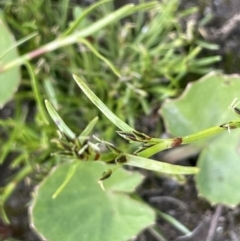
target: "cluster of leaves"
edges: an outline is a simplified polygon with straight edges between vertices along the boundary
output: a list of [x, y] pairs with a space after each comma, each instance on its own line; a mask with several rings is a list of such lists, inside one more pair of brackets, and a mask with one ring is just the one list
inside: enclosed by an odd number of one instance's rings
[[[97, 119], [94, 119], [78, 138], [63, 121], [50, 104], [45, 102], [49, 113], [62, 134], [73, 143], [71, 163], [60, 165], [40, 184], [35, 192], [34, 202], [30, 207], [30, 213], [34, 229], [45, 238], [55, 240], [73, 240], [80, 235], [84, 240], [104, 238], [106, 240], [126, 240], [143, 228], [150, 225], [154, 220], [153, 212], [140, 201], [133, 204], [136, 200], [126, 199], [129, 188], [128, 183], [135, 183], [136, 175], [125, 177], [124, 170], [116, 171], [122, 165], [134, 166], [171, 175], [188, 174], [193, 174], [197, 172], [196, 168], [179, 166], [155, 161], [141, 157], [154, 155], [155, 150], [159, 151], [173, 146], [204, 139], [214, 134], [240, 127], [240, 121], [233, 121], [192, 134], [184, 137], [171, 139], [159, 139], [150, 137], [133, 129], [112, 113], [93, 93], [81, 79], [75, 76], [74, 77], [79, 86], [92, 102], [120, 129], [119, 135], [133, 142], [139, 142], [144, 145], [132, 155], [121, 151], [110, 143], [96, 139], [101, 143], [105, 144], [110, 150], [112, 155], [103, 155], [96, 144], [85, 142], [87, 133], [88, 135]], [[229, 139], [229, 133], [225, 133], [218, 141], [204, 141], [204, 145], [208, 144], [209, 148], [204, 148], [198, 164], [200, 171], [196, 177], [199, 193], [213, 203], [222, 203], [233, 206], [239, 203], [240, 199], [239, 194], [235, 191], [239, 182], [237, 163], [239, 155], [235, 149], [239, 138], [237, 135], [231, 135], [231, 140], [227, 146], [223, 140]], [[183, 128], [187, 120], [196, 116], [195, 123], [190, 122], [189, 127], [194, 129], [199, 117], [187, 109], [188, 105], [182, 103], [187, 100], [191, 100], [191, 96], [196, 96], [200, 89], [205, 92], [210, 89], [207, 83], [211, 82], [211, 86], [216, 90], [217, 94], [210, 100], [205, 100], [201, 103], [212, 105], [219, 93], [227, 93], [222, 95], [222, 101], [230, 100], [232, 94], [236, 94], [239, 84], [239, 78], [229, 78], [225, 84], [226, 78], [218, 74], [212, 74], [193, 84], [182, 99], [166, 103], [163, 108], [163, 114], [171, 132], [181, 131], [173, 125], [171, 127], [172, 113], [179, 113], [179, 122]], [[89, 232], [95, 225], [90, 214], [93, 207], [97, 207], [94, 213], [98, 213], [94, 220], [100, 223], [104, 219], [104, 225], [99, 225], [93, 232]], [[72, 213], [76, 213], [74, 220], [67, 228], [72, 235], [66, 237], [65, 218], [72, 220]], [[230, 118], [223, 112], [224, 108], [220, 105], [217, 112], [222, 122]], [[180, 225], [182, 232], [191, 235], [190, 231]], [[86, 224], [80, 226], [76, 232], [75, 222]], [[48, 227], [50, 223], [56, 231], [52, 232]], [[126, 222], [133, 223], [131, 228], [126, 227]], [[79, 162], [78, 156], [83, 160], [90, 160], [87, 162]], [[125, 234], [116, 232], [121, 227]], [[110, 161], [116, 164], [114, 166], [105, 163]], [[101, 231], [106, 228], [108, 232], [99, 232], [99, 227]], [[99, 170], [104, 171], [100, 179]], [[98, 184], [104, 179], [104, 186]], [[178, 222], [174, 219], [175, 226], [179, 226]], [[237, 114], [240, 110], [233, 106]], [[98, 155], [90, 155], [92, 150]], [[69, 208], [67, 204], [69, 200], [72, 204]], [[114, 183], [109, 188], [109, 181]], [[206, 114], [211, 115], [210, 108]], [[138, 216], [140, 223], [134, 219]], [[56, 224], [55, 219], [62, 220]], [[206, 128], [209, 122], [203, 124]], [[94, 158], [99, 161], [91, 162]], [[166, 105], [173, 105], [168, 109]], [[134, 204], [136, 209], [130, 207]], [[204, 112], [204, 107], [199, 108]], [[191, 105], [195, 103], [193, 98]], [[71, 200], [77, 200], [76, 204]], [[226, 169], [227, 160], [229, 165]], [[118, 191], [122, 192], [120, 197]], [[157, 232], [159, 238], [162, 236]], [[219, 192], [219, 185], [222, 186]], [[86, 202], [85, 197], [89, 197]], [[113, 178], [111, 175], [114, 170]], [[60, 142], [65, 139], [61, 138]]]
[[[200, 63], [195, 58], [201, 49], [195, 46], [183, 31], [178, 19], [195, 11], [195, 8], [182, 13], [176, 17], [177, 1], [165, 2], [157, 6], [154, 2], [136, 6], [127, 6], [118, 11], [118, 15], [113, 13], [112, 4], [107, 1], [102, 1], [84, 10], [78, 7], [70, 5], [69, 1], [63, 1], [51, 7], [52, 1], [37, 1], [33, 0], [26, 2], [9, 1], [4, 3], [3, 8], [4, 17], [18, 38], [24, 38], [17, 44], [28, 41], [19, 46], [20, 54], [24, 57], [18, 58], [13, 54], [13, 64], [8, 66], [12, 71], [4, 71], [3, 63], [9, 62], [10, 53], [2, 61], [1, 90], [9, 96], [1, 95], [1, 106], [5, 103], [16, 89], [20, 76], [5, 76], [15, 70], [19, 75], [19, 68], [12, 67], [22, 64], [42, 53], [46, 53], [32, 65], [28, 64], [26, 69], [22, 70], [21, 90], [14, 97], [14, 107], [16, 113], [14, 118], [2, 121], [1, 125], [6, 133], [17, 133], [17, 135], [12, 135], [8, 142], [3, 145], [4, 154], [2, 160], [12, 151], [19, 153], [15, 167], [20, 165], [29, 166], [29, 160], [34, 160], [34, 164], [46, 162], [48, 166], [49, 153], [54, 149], [49, 137], [56, 135], [53, 127], [47, 125], [48, 119], [43, 102], [43, 98], [48, 98], [54, 106], [75, 131], [82, 130], [89, 120], [93, 119], [98, 114], [84, 97], [80, 97], [71, 76], [72, 73], [81, 74], [82, 78], [87, 79], [90, 86], [94, 91], [123, 121], [127, 120], [130, 125], [134, 127], [135, 118], [143, 114], [142, 109], [146, 114], [153, 111], [156, 99], [162, 99], [177, 92], [176, 83], [186, 73], [197, 68], [189, 68], [189, 63]], [[54, 52], [46, 46], [45, 51], [36, 51], [30, 54], [23, 54], [31, 50], [40, 48], [49, 42], [55, 49], [62, 46], [62, 42], [74, 32], [85, 32], [74, 40], [77, 45], [71, 45]], [[103, 118], [97, 126], [98, 130], [105, 130], [102, 137], [109, 140], [113, 139], [115, 128], [110, 126]], [[97, 25], [87, 16], [91, 13], [96, 18], [102, 20], [106, 16], [104, 24]], [[121, 22], [117, 20], [141, 9], [150, 10], [149, 12], [138, 12]], [[36, 102], [38, 111], [34, 114], [33, 119], [27, 117], [32, 114], [32, 101]], [[14, 45], [6, 39], [4, 40], [10, 46], [3, 46], [2, 53]], [[73, 16], [72, 23], [69, 23], [69, 13]], [[121, 73], [121, 77], [116, 76], [111, 69], [117, 74]], [[176, 73], [176, 66], [182, 71]], [[150, 97], [151, 89], [155, 98]], [[109, 24], [109, 28], [103, 28], [105, 24]], [[18, 133], [20, 128], [24, 134]], [[85, 35], [90, 35], [86, 38], [81, 37]], [[193, 51], [185, 51], [186, 48]], [[108, 20], [109, 15], [113, 18]], [[9, 53], [17, 50], [12, 49]], [[92, 31], [84, 33], [90, 29]], [[148, 76], [147, 72], [152, 75]]]
[[[77, 41], [77, 46], [72, 45], [55, 52], [44, 55], [35, 65], [38, 76], [46, 84], [40, 87], [40, 94], [49, 93], [49, 85], [56, 91], [50, 100], [75, 127], [81, 129], [86, 125], [87, 121], [97, 115], [96, 111], [88, 112], [90, 106], [86, 99], [81, 99], [82, 107], [79, 111], [79, 102], [76, 98], [76, 93], [71, 76], [72, 72], [87, 80], [90, 86], [101, 100], [123, 120], [127, 120], [134, 128], [136, 119], [142, 114], [149, 114], [159, 105], [157, 101], [162, 100], [167, 97], [176, 95], [179, 91], [181, 79], [188, 73], [206, 73], [210, 72], [209, 64], [219, 60], [219, 56], [209, 57], [202, 59], [196, 59], [202, 48], [217, 48], [213, 45], [208, 45], [201, 42], [196, 42], [190, 33], [194, 29], [187, 29], [185, 33], [181, 23], [183, 19], [197, 10], [196, 8], [189, 9], [183, 12], [177, 13], [178, 1], [173, 0], [164, 2], [155, 8], [149, 4], [150, 12], [141, 12], [130, 16], [123, 21], [116, 21], [111, 23], [108, 28], [99, 28], [84, 39], [80, 36]], [[84, 11], [78, 7], [69, 6], [74, 19], [72, 23], [67, 22], [67, 7], [63, 4], [69, 1], [64, 1], [55, 7], [53, 12], [49, 13], [42, 9], [54, 9], [49, 7], [51, 0], [36, 3], [32, 0], [32, 4], [28, 3], [19, 10], [15, 10], [16, 3], [5, 8], [6, 20], [20, 32], [22, 37], [31, 34], [33, 30], [38, 32], [36, 37], [28, 41], [23, 51], [35, 49], [59, 37], [69, 36], [74, 31], [80, 31], [95, 22], [86, 15], [94, 9], [94, 18], [100, 19], [110, 14], [113, 10], [112, 3], [96, 4], [100, 6]], [[113, 129], [109, 128], [104, 137], [111, 139], [113, 134]], [[68, 115], [77, 110], [82, 119], [80, 123], [76, 115]], [[14, 10], [20, 12], [14, 22], [12, 16]], [[99, 129], [103, 129], [106, 125], [103, 120]], [[64, 103], [64, 109], [56, 102]], [[58, 96], [57, 100], [52, 100], [54, 96]], [[71, 98], [66, 99], [66, 92]], [[32, 13], [27, 13], [30, 7]], [[71, 28], [65, 28], [69, 23]], [[38, 13], [44, 12], [45, 16]], [[129, 101], [133, 105], [128, 105]], [[109, 67], [116, 73], [114, 74]], [[142, 110], [141, 112], [134, 110]]]
[[[188, 138], [163, 140], [150, 137], [133, 129], [140, 116], [152, 114], [164, 99], [178, 95], [182, 80], [187, 73], [206, 73], [210, 71], [209, 65], [219, 60], [219, 56], [201, 58], [197, 58], [203, 48], [216, 49], [215, 45], [209, 44], [193, 39], [193, 28], [183, 29], [180, 21], [195, 12], [196, 8], [178, 12], [178, 1], [148, 2], [137, 5], [127, 5], [115, 11], [110, 0], [100, 1], [85, 9], [71, 5], [69, 1], [63, 0], [52, 7], [52, 0], [42, 1], [32, 0], [22, 4], [18, 1], [7, 1], [3, 6], [5, 20], [14, 31], [16, 38], [24, 38], [16, 43], [12, 42], [12, 37], [2, 22], [0, 26], [6, 33], [5, 44], [0, 51], [1, 55], [0, 80], [3, 84], [0, 91], [0, 104], [3, 105], [11, 98], [19, 83], [19, 65], [24, 64], [26, 68], [22, 69], [22, 80], [19, 91], [13, 97], [15, 116], [0, 122], [2, 132], [9, 137], [7, 142], [1, 141], [2, 163], [11, 152], [17, 153], [16, 157], [11, 163], [11, 168], [17, 168], [17, 172], [2, 189], [0, 202], [3, 218], [7, 219], [3, 209], [4, 204], [18, 183], [31, 173], [38, 165], [42, 175], [54, 166], [59, 165], [42, 183], [37, 189], [33, 204], [30, 209], [32, 224], [39, 234], [51, 240], [74, 240], [85, 231], [96, 234], [102, 230], [102, 237], [96, 235], [96, 240], [126, 240], [135, 235], [142, 229], [154, 222], [153, 211], [143, 203], [130, 199], [127, 193], [132, 192], [141, 181], [142, 177], [138, 174], [130, 174], [119, 167], [123, 164], [135, 166], [170, 174], [190, 174], [196, 172], [196, 168], [184, 168], [150, 160], [146, 158], [159, 151], [188, 141]], [[87, 96], [120, 130], [119, 134], [126, 139], [144, 144], [135, 155], [128, 154], [132, 148], [125, 144], [118, 144], [118, 149], [110, 143], [102, 141], [112, 152], [110, 156], [104, 155], [99, 159], [100, 151], [97, 144], [89, 140], [89, 135], [96, 122], [97, 108], [93, 108], [89, 100], [80, 93], [72, 77], [72, 73], [79, 75], [81, 79], [86, 80], [90, 89], [84, 87], [84, 81], [76, 80]], [[170, 126], [172, 120], [176, 120], [175, 113], [180, 117], [177, 126], [182, 132], [169, 127], [169, 132], [177, 137], [209, 127], [209, 123], [205, 125], [198, 125], [200, 118], [194, 120], [195, 111], [189, 111], [195, 101], [208, 111], [212, 109], [206, 99], [199, 102], [196, 96], [196, 88], [191, 88], [193, 97], [189, 102], [188, 98], [183, 105], [168, 101], [163, 107], [162, 114], [166, 121], [166, 126]], [[237, 183], [236, 174], [232, 180], [228, 179], [229, 172], [222, 174], [214, 180], [210, 180], [211, 185], [206, 187], [202, 180], [206, 179], [209, 174], [206, 170], [206, 160], [213, 156], [205, 153], [199, 163], [201, 171], [197, 178], [201, 193], [212, 202], [233, 205], [239, 202], [239, 196], [230, 196], [226, 199], [221, 199], [220, 194], [212, 192], [219, 178], [225, 181], [226, 192], [231, 193], [227, 187], [233, 182]], [[113, 159], [118, 160], [119, 174], [104, 183], [105, 193], [97, 182], [103, 170], [110, 169], [101, 179], [107, 178], [116, 167], [110, 167], [104, 162], [91, 162], [82, 163], [71, 160], [99, 160], [107, 162]], [[113, 141], [116, 128], [101, 117], [95, 129], [102, 139]], [[47, 104], [49, 113], [59, 129], [61, 134], [60, 139], [55, 140], [64, 152], [51, 156], [57, 148], [51, 140], [55, 133], [55, 127], [49, 124], [49, 119], [43, 101], [46, 97], [54, 105]], [[101, 229], [95, 229], [95, 224], [89, 214], [93, 207], [103, 207], [97, 211], [99, 219], [98, 224], [103, 220]], [[89, 220], [76, 233], [74, 223], [83, 223], [87, 215]], [[217, 129], [213, 133], [231, 128], [229, 123]], [[193, 135], [191, 141], [208, 136], [209, 130], [206, 135]], [[57, 112], [70, 124], [70, 128], [59, 119]], [[73, 236], [65, 237], [66, 231], [63, 227], [70, 229]], [[233, 97], [230, 94], [221, 98], [224, 103]], [[154, 135], [158, 136], [160, 124], [156, 124]], [[28, 61], [41, 56], [32, 66]], [[231, 92], [236, 88], [236, 80], [233, 79]], [[81, 210], [75, 219], [71, 219], [76, 210]], [[220, 84], [210, 81], [212, 89]], [[138, 221], [129, 217], [130, 213], [138, 217]], [[19, 46], [20, 58], [17, 54], [16, 45], [23, 43]], [[33, 114], [32, 101], [38, 111]], [[210, 167], [212, 177], [216, 169]], [[85, 235], [81, 240], [89, 240], [89, 236]], [[63, 220], [55, 226], [55, 220]], [[206, 92], [205, 83], [201, 91]], [[124, 161], [120, 163], [120, 157], [125, 157]], [[57, 164], [70, 161], [62, 166]], [[95, 92], [102, 102], [92, 93]], [[131, 228], [126, 223], [133, 223]], [[183, 233], [190, 232], [183, 228]], [[84, 129], [88, 122], [94, 120]], [[227, 121], [227, 117], [220, 120]], [[55, 228], [50, 230], [49, 225]], [[217, 114], [223, 109], [219, 108]]]

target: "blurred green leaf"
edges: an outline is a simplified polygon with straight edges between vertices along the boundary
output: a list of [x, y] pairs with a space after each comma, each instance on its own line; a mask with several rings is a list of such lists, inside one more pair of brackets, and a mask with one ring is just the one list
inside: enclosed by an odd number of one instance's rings
[[[16, 45], [16, 43], [13, 36], [7, 27], [4, 21], [4, 19], [2, 14], [0, 11], [0, 64], [0, 68], [6, 63], [10, 61], [15, 60], [18, 56], [17, 48], [12, 46]], [[4, 73], [0, 73], [0, 109], [4, 104], [11, 99], [14, 93], [17, 89], [20, 82], [20, 67], [16, 67]]]

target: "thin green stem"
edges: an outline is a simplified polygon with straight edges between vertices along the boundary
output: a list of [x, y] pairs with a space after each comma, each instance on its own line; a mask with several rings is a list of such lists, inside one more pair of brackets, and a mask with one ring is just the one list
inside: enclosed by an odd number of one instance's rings
[[155, 209], [156, 212], [158, 216], [165, 220], [166, 221], [181, 232], [186, 235], [187, 233], [188, 235], [191, 231], [185, 226], [183, 224], [173, 217], [157, 209]]
[[32, 172], [33, 168], [31, 165], [25, 165], [16, 175], [12, 180], [12, 181], [5, 186], [1, 195], [1, 197], [0, 204], [4, 204], [9, 197], [15, 189], [19, 182], [23, 180], [26, 176]]
[[163, 150], [167, 149], [181, 145], [192, 143], [200, 140], [208, 138], [212, 136], [220, 133], [227, 130], [230, 132], [231, 128], [232, 129], [240, 128], [240, 121], [236, 120], [237, 121], [232, 121], [219, 126], [212, 127], [196, 133], [182, 137], [173, 138], [169, 139], [162, 139], [152, 138], [147, 145], [152, 143], [153, 145], [147, 148], [142, 148], [143, 150], [137, 153], [138, 156], [145, 157], [149, 157]]
[[104, 1], [95, 2], [97, 3], [93, 4], [83, 11], [81, 14], [71, 25], [62, 35], [62, 36], [66, 36], [71, 34], [76, 30], [77, 30], [78, 27], [81, 23], [91, 12], [102, 4], [104, 4], [104, 3], [112, 1], [113, 0], [102, 0]]
[[37, 79], [34, 73], [34, 69], [33, 68], [29, 62], [26, 62], [25, 64], [29, 73], [31, 81], [31, 83], [33, 91], [36, 101], [38, 105], [39, 111], [42, 118], [43, 124], [49, 125], [47, 124], [49, 124], [48, 120], [48, 116], [46, 112], [45, 108], [43, 104], [43, 100], [40, 91], [40, 87]]

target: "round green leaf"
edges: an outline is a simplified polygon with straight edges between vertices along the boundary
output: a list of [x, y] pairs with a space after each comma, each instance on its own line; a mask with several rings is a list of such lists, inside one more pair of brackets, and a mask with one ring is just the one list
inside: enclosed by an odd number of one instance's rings
[[137, 173], [130, 173], [121, 168], [112, 174], [109, 180], [103, 182], [105, 190], [102, 189], [98, 182], [99, 177], [101, 176], [102, 172], [109, 168], [107, 165], [101, 162], [80, 162], [73, 176], [59, 195], [54, 199], [51, 197], [63, 182], [67, 175], [71, 164], [65, 164], [57, 167], [39, 186], [35, 191], [33, 203], [30, 208], [30, 214], [32, 226], [41, 237], [49, 241], [74, 241], [78, 240], [85, 241], [97, 241], [101, 240], [108, 241], [125, 241], [137, 235], [140, 231], [153, 223], [155, 215], [151, 208], [146, 205], [131, 198], [125, 192], [131, 191], [139, 185], [142, 179], [141, 175]]
[[239, 133], [235, 132], [225, 133], [217, 138], [214, 144], [207, 147], [203, 150], [198, 161], [198, 167], [200, 168], [200, 172], [196, 175], [196, 179], [198, 187], [199, 194], [209, 200], [213, 203], [220, 203], [229, 205], [234, 206], [238, 204], [240, 199], [240, 194], [239, 190], [240, 184], [240, 157], [239, 148], [240, 138]]
[[[16, 43], [12, 35], [4, 22], [2, 14], [0, 13], [0, 64], [0, 68], [1, 70], [1, 66], [10, 61], [15, 59], [19, 56], [18, 55], [16, 47], [12, 47], [17, 44]], [[17, 89], [20, 81], [20, 69], [21, 68], [17, 67], [16, 68], [12, 68], [12, 69], [2, 73], [0, 73], [0, 86], [1, 84], [0, 93], [0, 108], [2, 108], [5, 103], [11, 99], [14, 93]]]
[[176, 99], [166, 101], [162, 107], [161, 112], [163, 116], [168, 132], [174, 136], [181, 136], [188, 135], [201, 130], [214, 126], [219, 125], [231, 120], [236, 119], [236, 115], [228, 109], [234, 98], [240, 98], [240, 77], [237, 75], [228, 76], [213, 72], [198, 80], [200, 81], [190, 83], [182, 95]]
[[[202, 130], [213, 126], [217, 126], [226, 122], [237, 119], [236, 114], [227, 108], [231, 105], [234, 98], [240, 98], [240, 77], [237, 75], [223, 75], [219, 73], [211, 73], [198, 81], [190, 84], [182, 95], [178, 98], [174, 100], [168, 100], [163, 106], [162, 113], [168, 132], [174, 136], [182, 136], [189, 135]], [[196, 176], [197, 187], [200, 194], [214, 204], [219, 203], [225, 204], [230, 206], [237, 205], [240, 201], [240, 195], [238, 191], [240, 184], [240, 171], [239, 154], [237, 146], [239, 142], [239, 130], [231, 130], [230, 135], [226, 129], [226, 132], [216, 136], [209, 141], [209, 139], [201, 141], [202, 148], [204, 148], [197, 165], [201, 170]]]

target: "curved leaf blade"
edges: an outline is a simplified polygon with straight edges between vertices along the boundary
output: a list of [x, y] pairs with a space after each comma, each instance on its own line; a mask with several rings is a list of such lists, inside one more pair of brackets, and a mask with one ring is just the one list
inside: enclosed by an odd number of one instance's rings
[[101, 101], [90, 89], [82, 79], [75, 75], [73, 75], [73, 77], [76, 82], [81, 89], [84, 93], [95, 106], [116, 126], [123, 131], [130, 132], [134, 131], [135, 130], [124, 122], [118, 117]]
[[50, 116], [56, 125], [59, 130], [69, 138], [72, 140], [74, 140], [76, 136], [74, 132], [68, 127], [59, 115], [52, 105], [48, 100], [45, 100], [45, 104], [48, 112]]

